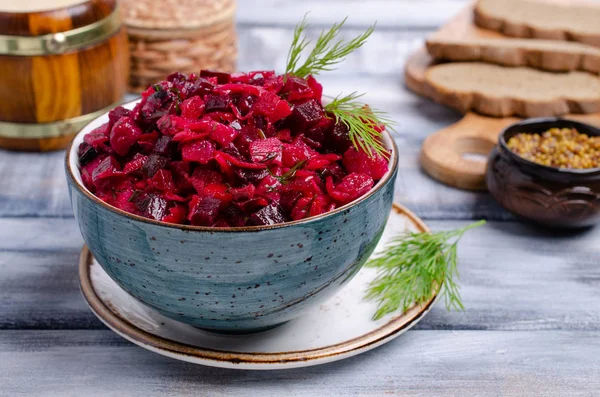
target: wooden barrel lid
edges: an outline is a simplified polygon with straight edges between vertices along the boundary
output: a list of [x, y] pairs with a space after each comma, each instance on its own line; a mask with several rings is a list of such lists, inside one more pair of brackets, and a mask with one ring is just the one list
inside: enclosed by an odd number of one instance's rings
[[117, 6], [117, 0], [20, 0], [0, 3], [0, 34], [15, 36], [38, 36], [53, 33], [59, 33], [90, 25], [107, 17], [113, 13]]
[[155, 29], [174, 30], [197, 29], [217, 24], [233, 17], [236, 5], [235, 0], [163, 0], [159, 1], [153, 0], [123, 0], [122, 3], [124, 20], [127, 27], [141, 29]]

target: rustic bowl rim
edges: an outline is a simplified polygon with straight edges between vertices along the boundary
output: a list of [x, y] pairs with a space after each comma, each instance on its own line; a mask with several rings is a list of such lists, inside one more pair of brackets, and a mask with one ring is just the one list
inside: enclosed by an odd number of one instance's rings
[[[71, 159], [74, 158], [74, 165], [77, 160], [75, 154], [76, 147], [75, 143], [79, 141], [79, 138], [89, 132], [90, 125], [107, 115], [107, 111], [89, 122], [76, 134], [66, 150], [65, 163], [67, 178], [73, 186], [91, 202], [116, 214], [132, 220], [156, 226], [160, 226], [185, 231], [193, 231], [217, 233], [258, 232], [308, 224], [335, 216], [367, 200], [383, 189], [387, 184], [395, 178], [398, 165], [398, 149], [395, 141], [389, 131], [383, 130], [384, 142], [391, 151], [390, 166], [386, 173], [369, 192], [353, 201], [326, 213], [300, 220], [271, 225], [232, 227], [218, 227], [183, 225], [158, 221], [127, 212], [106, 203], [95, 196], [78, 180], [74, 171], [71, 166]], [[119, 105], [126, 107], [141, 101], [141, 97]], [[80, 175], [77, 168], [77, 175]]]
[[507, 133], [518, 127], [523, 127], [523, 130], [515, 133], [535, 133], [532, 131], [528, 131], [528, 128], [544, 123], [556, 123], [561, 122], [569, 124], [578, 129], [582, 127], [587, 130], [593, 132], [593, 136], [600, 136], [600, 129], [596, 127], [586, 123], [567, 118], [557, 117], [541, 117], [539, 118], [530, 118], [513, 123], [503, 129], [500, 134], [498, 140], [498, 145], [504, 153], [517, 163], [526, 165], [536, 171], [548, 172], [555, 175], [560, 175], [587, 176], [600, 174], [600, 167], [584, 169], [577, 169], [561, 168], [543, 165], [526, 159], [513, 152], [508, 146], [505, 138]]

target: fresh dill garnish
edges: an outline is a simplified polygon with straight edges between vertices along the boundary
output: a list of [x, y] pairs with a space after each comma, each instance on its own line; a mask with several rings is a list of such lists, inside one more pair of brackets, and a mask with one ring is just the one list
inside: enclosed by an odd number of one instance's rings
[[267, 171], [273, 178], [277, 179], [280, 183], [285, 185], [286, 184], [290, 182], [295, 176], [297, 171], [302, 168], [306, 164], [307, 160], [300, 160], [284, 174], [280, 176], [273, 174], [267, 166]]
[[365, 32], [354, 38], [348, 41], [342, 39], [335, 41], [347, 19], [346, 17], [341, 23], [336, 23], [328, 30], [323, 30], [316, 41], [314, 47], [308, 55], [302, 64], [300, 64], [301, 54], [310, 43], [305, 34], [308, 23], [305, 15], [301, 22], [296, 25], [294, 32], [293, 40], [288, 55], [286, 70], [286, 75], [292, 75], [303, 78], [309, 75], [316, 75], [323, 71], [335, 70], [334, 66], [344, 60], [346, 56], [363, 45], [375, 29], [375, 25], [368, 28]]
[[327, 113], [334, 116], [337, 122], [344, 124], [348, 129], [349, 138], [354, 146], [358, 150], [362, 150], [371, 157], [375, 153], [383, 156], [389, 158], [389, 152], [383, 145], [381, 139], [381, 132], [378, 130], [383, 126], [386, 130], [394, 132], [395, 131], [393, 127], [396, 123], [385, 115], [386, 113], [372, 108], [355, 100], [365, 95], [354, 92], [343, 97], [339, 96], [335, 98], [328, 104], [324, 108]]
[[457, 267], [457, 243], [466, 231], [485, 224], [484, 220], [477, 222], [456, 230], [431, 233], [416, 233], [412, 232], [396, 237], [387, 244], [382, 252], [367, 262], [366, 266], [378, 269], [377, 277], [369, 285], [365, 298], [371, 300], [376, 300], [378, 304], [377, 311], [372, 318], [376, 320], [399, 309], [404, 313], [414, 305], [419, 305], [429, 300], [435, 291], [442, 289], [447, 310], [463, 310], [464, 308], [455, 279], [459, 278]]

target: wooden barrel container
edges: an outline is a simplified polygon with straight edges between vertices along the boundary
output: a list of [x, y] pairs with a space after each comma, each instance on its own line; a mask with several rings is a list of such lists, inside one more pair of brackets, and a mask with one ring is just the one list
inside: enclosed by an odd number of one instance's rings
[[21, 2], [13, 0], [0, 2], [0, 147], [15, 150], [38, 151], [56, 150], [66, 147], [74, 135], [88, 122], [120, 102], [126, 92], [129, 69], [129, 57], [127, 35], [122, 25], [120, 11], [115, 0], [28, 0]]

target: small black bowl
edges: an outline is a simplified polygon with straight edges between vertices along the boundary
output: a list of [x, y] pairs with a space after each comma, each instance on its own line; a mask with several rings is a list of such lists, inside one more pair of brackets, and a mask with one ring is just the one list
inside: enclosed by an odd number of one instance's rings
[[519, 133], [542, 133], [551, 128], [573, 128], [590, 136], [600, 136], [600, 129], [572, 120], [557, 118], [538, 118], [526, 120], [513, 124], [502, 131], [498, 144], [492, 151], [488, 160], [486, 181], [489, 192], [504, 208], [522, 217], [547, 226], [565, 228], [572, 228], [592, 226], [600, 220], [600, 168], [586, 169], [564, 169], [541, 165], [522, 158], [508, 148], [507, 143], [510, 138]]

